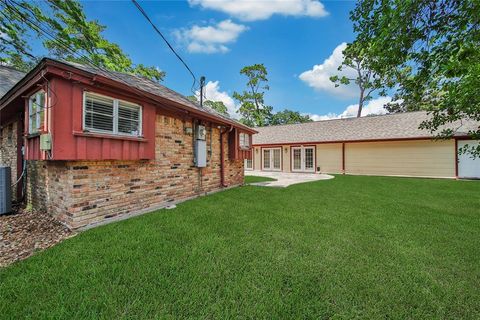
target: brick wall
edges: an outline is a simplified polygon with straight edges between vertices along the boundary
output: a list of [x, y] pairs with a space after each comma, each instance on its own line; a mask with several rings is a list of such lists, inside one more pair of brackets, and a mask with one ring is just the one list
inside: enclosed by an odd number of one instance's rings
[[[12, 122], [0, 128], [0, 166], [6, 166], [11, 167], [11, 173], [12, 185], [17, 179], [17, 128], [18, 122]], [[16, 198], [16, 189], [12, 188], [12, 195], [14, 201]]]
[[[218, 128], [207, 127], [207, 167], [201, 169], [194, 167], [193, 136], [185, 133], [185, 127], [192, 127], [192, 122], [161, 115], [156, 115], [155, 160], [135, 161], [31, 161], [28, 166], [29, 180], [28, 184], [29, 202], [34, 206], [48, 211], [74, 228], [101, 222], [110, 218], [156, 208], [171, 203], [221, 189], [220, 172], [220, 132]], [[229, 161], [228, 156], [228, 148], [227, 135], [224, 135], [225, 182], [230, 186], [243, 184], [243, 161]]]

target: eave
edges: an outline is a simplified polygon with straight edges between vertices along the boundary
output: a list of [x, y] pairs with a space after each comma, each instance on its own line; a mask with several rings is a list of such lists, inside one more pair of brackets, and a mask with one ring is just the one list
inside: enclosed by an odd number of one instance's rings
[[61, 77], [91, 85], [99, 84], [126, 92], [145, 99], [150, 103], [159, 107], [177, 111], [181, 111], [188, 116], [212, 122], [220, 125], [229, 127], [233, 126], [251, 134], [257, 133], [257, 131], [240, 123], [210, 114], [171, 100], [142, 90], [131, 86], [122, 82], [111, 79], [107, 77], [76, 68], [73, 66], [54, 60], [45, 57], [41, 62], [3, 96], [0, 100], [0, 111], [7, 105], [20, 96], [32, 86], [50, 74], [54, 74]]

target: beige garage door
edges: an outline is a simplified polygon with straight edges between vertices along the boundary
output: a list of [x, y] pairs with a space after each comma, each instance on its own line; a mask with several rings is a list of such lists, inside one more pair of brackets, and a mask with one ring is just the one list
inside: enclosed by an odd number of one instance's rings
[[408, 141], [386, 142], [350, 143], [345, 144], [345, 168], [347, 174], [382, 175], [413, 176], [424, 177], [455, 177], [455, 144], [453, 140], [447, 141], [415, 140]]

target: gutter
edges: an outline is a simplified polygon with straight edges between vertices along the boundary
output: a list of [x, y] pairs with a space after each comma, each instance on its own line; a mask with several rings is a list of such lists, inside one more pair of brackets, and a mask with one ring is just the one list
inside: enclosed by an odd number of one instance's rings
[[228, 132], [229, 133], [234, 129], [233, 125], [231, 125], [229, 130], [227, 131], [223, 131], [223, 126], [220, 130], [220, 169], [221, 187], [225, 187], [229, 186], [225, 183], [225, 179], [224, 157], [224, 150], [223, 135]]
[[[423, 140], [438, 141], [444, 139], [438, 139], [434, 137], [430, 136], [425, 136], [423, 137], [416, 137], [394, 138], [368, 139], [350, 140], [339, 140], [325, 141], [327, 140], [321, 141], [309, 141], [289, 142], [277, 143], [279, 142], [273, 143], [253, 143], [251, 147], [265, 147], [274, 146], [293, 145], [291, 146], [298, 145], [304, 145], [327, 144], [352, 143], [373, 142], [381, 142], [408, 141]], [[467, 135], [458, 135], [446, 140], [455, 139], [467, 139], [470, 137]]]

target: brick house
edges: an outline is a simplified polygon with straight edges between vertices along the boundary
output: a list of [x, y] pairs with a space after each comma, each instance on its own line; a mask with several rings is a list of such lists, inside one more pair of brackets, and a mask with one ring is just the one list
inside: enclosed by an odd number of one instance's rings
[[[20, 79], [18, 74], [14, 85], [6, 91], [7, 84], [3, 83], [4, 91], [0, 101], [0, 122], [1, 130], [0, 163], [12, 167], [12, 181], [20, 180], [13, 193], [17, 200], [24, 199], [36, 209], [46, 210], [73, 229], [103, 223], [112, 219], [146, 212], [180, 201], [243, 183], [244, 159], [251, 157], [251, 136], [254, 130], [208, 108], [198, 106], [179, 94], [159, 84], [139, 76], [101, 70], [84, 65], [45, 58], [31, 71]], [[9, 71], [2, 67], [0, 74], [7, 75]]]

